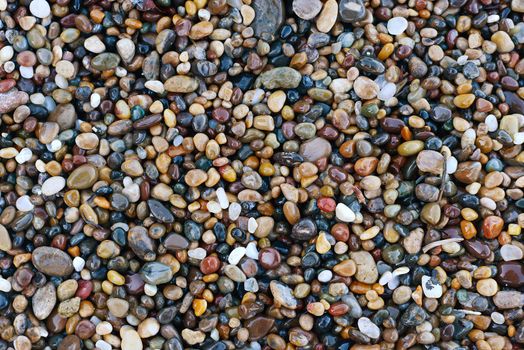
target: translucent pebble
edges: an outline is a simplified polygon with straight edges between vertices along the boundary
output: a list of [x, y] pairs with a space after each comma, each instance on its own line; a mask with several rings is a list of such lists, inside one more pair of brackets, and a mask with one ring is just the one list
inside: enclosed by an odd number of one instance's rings
[[237, 220], [240, 215], [241, 211], [241, 205], [235, 202], [229, 206], [229, 212], [228, 210], [229, 216], [229, 218], [234, 221], [235, 220]]
[[387, 26], [387, 27], [389, 34], [393, 35], [397, 35], [401, 34], [407, 29], [408, 25], [408, 21], [403, 17], [393, 17], [388, 21]]

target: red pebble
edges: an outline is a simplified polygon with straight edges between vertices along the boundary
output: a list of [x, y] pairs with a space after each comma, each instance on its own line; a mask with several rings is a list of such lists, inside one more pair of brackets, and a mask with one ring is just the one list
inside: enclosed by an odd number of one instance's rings
[[76, 292], [76, 296], [84, 300], [87, 299], [93, 290], [93, 285], [91, 281], [87, 280], [79, 280], [78, 283], [78, 288]]
[[219, 270], [221, 262], [220, 261], [217, 256], [208, 256], [201, 261], [200, 265], [200, 269], [205, 275], [214, 273]]
[[334, 212], [336, 207], [336, 203], [334, 199], [327, 197], [323, 197], [317, 200], [317, 205], [319, 209], [325, 212]]

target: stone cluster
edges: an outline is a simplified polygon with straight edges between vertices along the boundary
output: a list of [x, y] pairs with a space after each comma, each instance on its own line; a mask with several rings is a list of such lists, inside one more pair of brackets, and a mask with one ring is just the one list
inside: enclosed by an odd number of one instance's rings
[[0, 350], [59, 349], [186, 350], [358, 350], [445, 349], [512, 350], [524, 348], [524, 149], [524, 0], [0, 0]]

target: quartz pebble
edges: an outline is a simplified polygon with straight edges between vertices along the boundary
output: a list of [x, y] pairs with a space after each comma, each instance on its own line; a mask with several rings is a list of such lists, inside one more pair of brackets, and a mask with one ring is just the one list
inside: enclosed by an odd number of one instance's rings
[[49, 3], [45, 0], [32, 0], [29, 7], [31, 14], [32, 14], [36, 17], [40, 18], [44, 18], [48, 17], [51, 13], [51, 9]]
[[403, 17], [392, 17], [387, 23], [387, 27], [389, 34], [394, 35], [399, 35], [401, 34], [407, 29], [408, 25], [408, 21]]

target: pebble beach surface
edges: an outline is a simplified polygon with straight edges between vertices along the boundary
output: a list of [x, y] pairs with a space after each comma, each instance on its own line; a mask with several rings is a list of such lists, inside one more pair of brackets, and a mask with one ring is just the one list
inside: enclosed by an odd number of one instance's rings
[[516, 350], [524, 348], [524, 95], [524, 0], [0, 0], [0, 350], [160, 349], [253, 350]]

